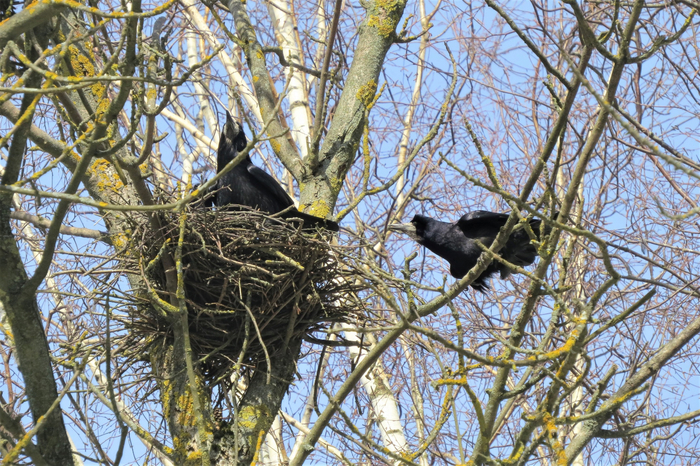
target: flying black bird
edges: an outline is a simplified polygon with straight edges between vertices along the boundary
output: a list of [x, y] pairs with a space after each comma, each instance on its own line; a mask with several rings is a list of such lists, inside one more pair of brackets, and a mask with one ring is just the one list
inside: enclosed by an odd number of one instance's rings
[[[482, 250], [474, 240], [478, 240], [487, 247], [491, 246], [500, 229], [507, 221], [509, 214], [484, 211], [474, 211], [464, 215], [455, 223], [442, 222], [422, 215], [415, 215], [409, 224], [391, 224], [388, 229], [405, 233], [417, 242], [449, 262], [451, 275], [458, 279], [463, 277], [475, 266]], [[521, 228], [512, 232], [505, 245], [498, 254], [507, 261], [518, 266], [526, 266], [533, 263], [537, 255], [536, 247], [531, 242], [527, 232]], [[493, 260], [483, 273], [473, 281], [471, 286], [477, 290], [482, 292], [489, 288], [488, 279], [498, 271], [502, 279], [508, 277], [512, 271], [500, 262]], [[540, 219], [531, 219], [529, 224], [535, 234], [539, 236]]]
[[[287, 210], [283, 215], [284, 218], [298, 218], [304, 221], [304, 227], [320, 227], [337, 232], [339, 228], [337, 223], [298, 211], [295, 207], [292, 199], [272, 176], [253, 164], [247, 155], [244, 159], [218, 180], [211, 194], [205, 196], [204, 205], [210, 207], [214, 205], [220, 208], [230, 205], [237, 205], [248, 206], [272, 214]], [[247, 139], [240, 124], [227, 112], [226, 122], [222, 131], [217, 152], [217, 174], [247, 146]]]

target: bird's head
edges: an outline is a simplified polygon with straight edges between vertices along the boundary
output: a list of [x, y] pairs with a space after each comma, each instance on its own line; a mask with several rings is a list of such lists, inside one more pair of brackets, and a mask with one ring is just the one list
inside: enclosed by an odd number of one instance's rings
[[398, 224], [392, 224], [388, 226], [389, 230], [401, 232], [407, 235], [420, 244], [422, 244], [425, 234], [426, 227], [431, 219], [422, 215], [415, 215], [410, 223]]
[[238, 152], [242, 151], [247, 146], [247, 140], [241, 124], [232, 118], [230, 112], [226, 112], [226, 121], [221, 136], [219, 147], [228, 146], [233, 147]]

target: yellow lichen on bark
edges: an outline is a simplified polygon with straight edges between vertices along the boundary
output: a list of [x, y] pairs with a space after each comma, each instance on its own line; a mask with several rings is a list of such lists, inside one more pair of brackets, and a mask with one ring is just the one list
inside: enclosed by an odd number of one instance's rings
[[171, 389], [172, 391], [171, 382], [165, 378], [160, 384], [161, 395], [161, 399], [163, 406], [163, 414], [166, 419], [170, 416], [171, 404]]
[[526, 359], [533, 361], [538, 360], [551, 360], [555, 359], [559, 357], [563, 354], [570, 352], [576, 342], [578, 338], [579, 330], [573, 329], [570, 336], [562, 347], [542, 354], [537, 356], [530, 356]]
[[[69, 46], [70, 61], [71, 65], [78, 78], [82, 77], [93, 77], [97, 76], [96, 70], [94, 64], [95, 57], [87, 46], [84, 52], [76, 46]], [[106, 87], [104, 83], [100, 82], [96, 82], [90, 86], [90, 88], [94, 97], [97, 101], [96, 116], [99, 119], [108, 108], [110, 103], [109, 99], [105, 98]]]
[[190, 466], [201, 465], [202, 461], [202, 452], [199, 450], [193, 450], [190, 440], [184, 440], [177, 436], [173, 438], [173, 449], [174, 457], [178, 460], [178, 464], [185, 466]]
[[300, 210], [310, 214], [321, 218], [325, 218], [329, 215], [331, 211], [330, 207], [327, 202], [322, 199], [317, 199], [312, 202], [308, 207], [304, 204], [300, 204], [299, 208]]
[[361, 101], [366, 108], [371, 107], [375, 97], [377, 89], [377, 83], [373, 80], [371, 80], [368, 82], [359, 89], [356, 95], [356, 98]]
[[[174, 415], [174, 421], [178, 428], [179, 434], [173, 437], [173, 456], [177, 458], [178, 464], [189, 465], [197, 465], [202, 464], [203, 452], [197, 446], [199, 442], [194, 443], [195, 439], [192, 428], [196, 427], [197, 421], [192, 393], [188, 386], [184, 387], [180, 392], [171, 381], [164, 380], [160, 383], [161, 395], [161, 401], [163, 405], [165, 418], [170, 419]], [[210, 441], [212, 434], [212, 425], [206, 424], [203, 429], [198, 431], [201, 443]]]
[[111, 243], [115, 249], [120, 250], [124, 250], [129, 243], [130, 235], [130, 231], [124, 233], [111, 235], [110, 238]]
[[329, 178], [329, 183], [332, 190], [333, 194], [339, 193], [342, 188], [344, 181], [342, 178], [335, 176]]
[[264, 430], [260, 430], [258, 434], [258, 438], [256, 443], [255, 452], [251, 464], [251, 466], [255, 466], [258, 460], [260, 451], [262, 446], [262, 442], [265, 436], [265, 432]]
[[89, 176], [97, 179], [96, 188], [100, 191], [118, 194], [124, 189], [124, 184], [121, 180], [116, 172], [107, 160], [100, 158], [93, 161], [87, 172]]
[[380, 36], [387, 38], [391, 37], [395, 32], [396, 28], [401, 17], [404, 2], [400, 0], [376, 0], [375, 5], [370, 12], [367, 23], [368, 26], [375, 27]]
[[274, 153], [279, 154], [279, 153], [281, 150], [281, 146], [279, 142], [274, 139], [270, 139], [270, 144], [274, 152]]
[[186, 389], [178, 398], [177, 404], [178, 414], [178, 421], [179, 425], [184, 426], [191, 427], [195, 425], [195, 419], [193, 411], [194, 401], [189, 390]]
[[246, 406], [240, 411], [238, 421], [240, 426], [248, 430], [259, 431], [260, 424], [266, 422], [271, 416], [267, 408], [263, 405], [259, 406]]
[[550, 445], [555, 455], [554, 459], [557, 466], [567, 466], [567, 459], [566, 454], [562, 445], [558, 438], [558, 431], [553, 417], [549, 413], [545, 413], [543, 418], [544, 425], [549, 435]]

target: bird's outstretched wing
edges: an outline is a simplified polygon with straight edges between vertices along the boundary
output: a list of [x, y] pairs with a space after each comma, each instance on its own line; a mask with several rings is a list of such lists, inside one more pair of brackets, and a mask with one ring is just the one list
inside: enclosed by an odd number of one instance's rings
[[276, 180], [269, 174], [251, 163], [247, 168], [248, 172], [252, 175], [256, 182], [260, 184], [266, 192], [275, 197], [281, 206], [280, 211], [287, 207], [295, 205], [293, 201]]
[[[478, 210], [480, 211], [469, 212], [460, 218], [457, 223], [462, 232], [468, 237], [474, 237], [483, 236], [487, 234], [497, 234], [499, 229], [506, 223], [511, 213], [498, 213]], [[541, 220], [533, 217], [529, 222], [530, 226], [537, 235]], [[521, 230], [517, 230], [511, 234], [520, 235], [526, 234]]]
[[468, 237], [478, 237], [495, 234], [506, 222], [509, 216], [509, 213], [497, 213], [479, 210], [467, 213], [460, 218], [457, 223], [461, 231]]

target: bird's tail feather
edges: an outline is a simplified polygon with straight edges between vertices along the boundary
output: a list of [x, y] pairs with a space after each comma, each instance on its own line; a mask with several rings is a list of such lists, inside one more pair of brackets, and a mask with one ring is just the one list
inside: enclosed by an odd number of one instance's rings
[[490, 289], [490, 287], [488, 279], [483, 277], [479, 277], [473, 282], [472, 282], [470, 286], [474, 289], [482, 293], [486, 293], [486, 291]]
[[330, 231], [337, 232], [339, 231], [339, 226], [336, 222], [308, 214], [295, 209], [287, 212], [281, 216], [286, 220], [292, 220], [299, 219], [303, 221], [303, 228], [305, 229], [322, 228]]

